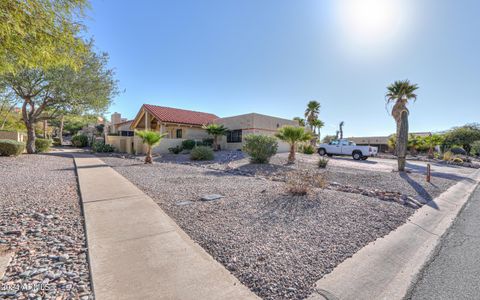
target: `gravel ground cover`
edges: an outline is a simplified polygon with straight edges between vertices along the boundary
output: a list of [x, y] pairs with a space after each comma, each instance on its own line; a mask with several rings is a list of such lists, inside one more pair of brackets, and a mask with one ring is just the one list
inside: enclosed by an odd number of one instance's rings
[[[91, 290], [84, 231], [76, 179], [72, 158], [49, 155], [23, 155], [16, 158], [0, 157], [0, 248], [5, 252], [13, 252], [13, 257], [0, 283], [4, 289], [0, 291], [0, 299], [93, 299]], [[17, 291], [18, 284], [24, 285]]]
[[[164, 162], [199, 166], [217, 170], [229, 171], [240, 175], [259, 176], [265, 176], [271, 178], [279, 177], [281, 178], [289, 171], [301, 169], [315, 170], [325, 175], [327, 181], [354, 187], [359, 187], [370, 190], [379, 190], [389, 192], [396, 192], [413, 197], [420, 197], [425, 200], [429, 201], [436, 197], [446, 190], [461, 178], [450, 174], [433, 174], [431, 182], [427, 183], [425, 179], [425, 175], [420, 172], [407, 173], [401, 174], [397, 172], [383, 172], [361, 167], [363, 165], [371, 163], [371, 162], [335, 161], [335, 165], [329, 164], [325, 170], [318, 169], [316, 162], [318, 161], [318, 155], [306, 155], [297, 153], [297, 162], [293, 165], [287, 165], [287, 153], [280, 153], [271, 158], [270, 164], [249, 164], [249, 158], [243, 152], [235, 151], [222, 151], [216, 153], [215, 160], [210, 162], [192, 162], [188, 159], [188, 155], [179, 155], [169, 154], [158, 157], [155, 160], [159, 162]], [[346, 167], [353, 162], [361, 165], [354, 168]]]
[[[315, 189], [307, 196], [291, 196], [285, 192], [286, 183], [259, 177], [250, 177], [204, 168], [173, 163], [157, 163], [153, 165], [145, 165], [138, 160], [104, 157], [104, 161], [148, 194], [197, 242], [255, 293], [265, 299], [304, 299], [310, 294], [316, 281], [333, 270], [333, 268], [367, 244], [385, 235], [405, 222], [415, 210], [409, 207], [357, 194], [327, 190]], [[198, 200], [205, 194], [220, 194], [226, 196], [220, 200], [207, 202]]]

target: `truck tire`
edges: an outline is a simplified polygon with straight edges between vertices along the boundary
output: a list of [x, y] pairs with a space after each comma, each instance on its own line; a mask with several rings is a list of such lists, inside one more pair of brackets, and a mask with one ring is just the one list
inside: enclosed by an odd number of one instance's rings
[[325, 156], [327, 153], [325, 149], [324, 148], [320, 148], [318, 151], [318, 154], [321, 156]]
[[354, 152], [353, 150], [352, 156], [354, 160], [361, 160], [363, 156], [361, 151], [357, 150], [355, 150]]

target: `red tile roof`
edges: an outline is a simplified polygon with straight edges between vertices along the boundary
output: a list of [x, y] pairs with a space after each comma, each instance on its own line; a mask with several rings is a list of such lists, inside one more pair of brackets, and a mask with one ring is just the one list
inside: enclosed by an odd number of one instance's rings
[[213, 114], [193, 111], [174, 108], [158, 106], [154, 105], [144, 104], [144, 107], [160, 121], [164, 122], [197, 125], [202, 125], [213, 122], [213, 120], [220, 118]]

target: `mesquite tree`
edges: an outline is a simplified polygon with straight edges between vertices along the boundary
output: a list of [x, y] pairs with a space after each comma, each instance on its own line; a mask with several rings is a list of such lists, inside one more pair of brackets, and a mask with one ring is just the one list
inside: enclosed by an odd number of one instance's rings
[[416, 100], [417, 96], [414, 92], [418, 89], [418, 84], [411, 84], [409, 80], [405, 80], [401, 81], [396, 81], [387, 87], [386, 100], [386, 105], [394, 103], [391, 113], [396, 123], [397, 128], [396, 133], [395, 154], [396, 152], [398, 163], [398, 171], [402, 172], [405, 171], [407, 149], [408, 147], [408, 119], [409, 111], [407, 107], [408, 101], [411, 99]]
[[95, 112], [100, 113], [107, 109], [117, 91], [117, 82], [113, 79], [114, 72], [107, 68], [108, 54], [97, 54], [91, 50], [92, 46], [89, 44], [87, 52], [81, 54], [81, 67], [73, 68], [69, 66], [57, 67], [48, 70], [24, 68], [14, 73], [6, 73], [0, 77], [0, 81], [13, 91], [22, 103], [22, 114], [27, 130], [27, 153], [35, 153], [35, 123], [55, 118], [66, 112], [88, 113]]

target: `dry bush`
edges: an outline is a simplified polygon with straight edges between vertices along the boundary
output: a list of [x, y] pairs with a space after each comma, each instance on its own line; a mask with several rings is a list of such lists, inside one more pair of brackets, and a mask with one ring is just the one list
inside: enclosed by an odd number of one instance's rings
[[326, 186], [327, 182], [324, 176], [321, 174], [311, 170], [298, 170], [290, 172], [286, 175], [286, 189], [287, 193], [296, 196], [302, 196], [306, 195], [311, 192], [313, 188], [323, 188]]

